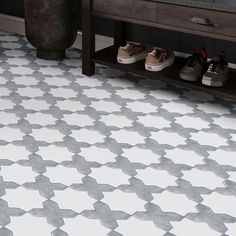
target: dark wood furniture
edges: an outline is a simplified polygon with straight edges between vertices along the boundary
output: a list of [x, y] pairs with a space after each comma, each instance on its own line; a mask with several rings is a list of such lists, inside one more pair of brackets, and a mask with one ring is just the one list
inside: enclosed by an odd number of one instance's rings
[[[231, 68], [231, 78], [227, 84], [222, 88], [215, 88], [203, 86], [200, 81], [192, 83], [184, 81], [179, 79], [179, 71], [185, 63], [185, 59], [181, 58], [177, 58], [174, 65], [160, 72], [150, 72], [145, 70], [143, 61], [138, 62], [130, 65], [122, 65], [117, 63], [116, 56], [118, 47], [125, 42], [124, 22], [129, 22], [148, 26], [161, 28], [198, 35], [231, 41], [236, 43], [236, 5], [233, 0], [229, 5], [230, 0], [214, 0], [214, 5], [212, 0], [197, 1], [193, 0], [109, 0], [82, 0], [82, 20], [83, 42], [83, 74], [90, 76], [95, 73], [95, 63], [97, 63], [136, 73], [149, 76], [155, 79], [160, 79], [172, 84], [177, 84], [192, 88], [201, 90], [206, 92], [236, 100], [236, 70]], [[114, 46], [95, 52], [95, 17], [101, 17], [114, 20]]]

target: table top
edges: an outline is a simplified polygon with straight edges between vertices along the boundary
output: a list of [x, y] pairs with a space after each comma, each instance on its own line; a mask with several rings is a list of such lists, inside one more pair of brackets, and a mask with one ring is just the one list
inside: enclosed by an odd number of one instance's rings
[[204, 8], [209, 9], [226, 11], [231, 12], [235, 12], [236, 14], [236, 0], [151, 0], [149, 1], [157, 2], [170, 3], [182, 5], [187, 6], [192, 6]]

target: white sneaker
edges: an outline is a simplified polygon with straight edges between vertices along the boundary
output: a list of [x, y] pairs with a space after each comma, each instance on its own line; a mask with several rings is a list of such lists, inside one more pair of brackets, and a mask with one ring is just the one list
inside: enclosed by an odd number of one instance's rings
[[148, 54], [146, 58], [145, 65], [146, 70], [151, 71], [160, 71], [174, 64], [175, 60], [175, 56], [173, 52], [165, 49], [159, 48], [154, 48], [152, 52]]
[[129, 42], [123, 47], [119, 47], [118, 52], [117, 58], [117, 62], [123, 64], [131, 64], [141, 60], [144, 60], [148, 52], [150, 52], [150, 48], [149, 48], [145, 45], [139, 43]]

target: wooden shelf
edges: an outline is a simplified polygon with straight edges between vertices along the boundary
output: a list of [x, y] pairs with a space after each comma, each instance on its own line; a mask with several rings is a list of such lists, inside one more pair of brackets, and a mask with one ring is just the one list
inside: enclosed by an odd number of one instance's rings
[[190, 82], [179, 79], [179, 72], [186, 62], [186, 59], [177, 57], [174, 65], [168, 68], [167, 68], [160, 72], [152, 72], [145, 70], [144, 61], [140, 61], [136, 63], [128, 65], [119, 64], [116, 59], [117, 53], [117, 48], [113, 46], [99, 51], [95, 55], [95, 56], [92, 60], [96, 63], [108, 66], [125, 71], [147, 76], [155, 80], [155, 79], [165, 81], [166, 83], [179, 85], [196, 90], [204, 91], [205, 92], [214, 95], [231, 99], [236, 100], [236, 70], [231, 68], [230, 73], [231, 78], [224, 87], [219, 88], [209, 87], [201, 84], [201, 81], [194, 82]]

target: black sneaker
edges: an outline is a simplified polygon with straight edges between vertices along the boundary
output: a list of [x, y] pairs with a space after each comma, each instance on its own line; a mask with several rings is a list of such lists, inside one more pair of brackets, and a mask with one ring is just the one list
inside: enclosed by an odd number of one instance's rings
[[201, 48], [196, 52], [192, 55], [192, 56], [188, 58], [188, 60], [186, 64], [180, 72], [179, 77], [184, 80], [191, 81], [195, 81], [200, 80], [202, 76], [204, 73], [204, 69], [206, 68], [207, 64], [207, 55], [206, 50], [205, 48]]
[[208, 63], [208, 69], [206, 73], [204, 75], [202, 80], [202, 84], [209, 86], [217, 87], [221, 87], [225, 85], [229, 78], [229, 71], [228, 64], [228, 60], [227, 60], [224, 52], [221, 52], [221, 53]]

